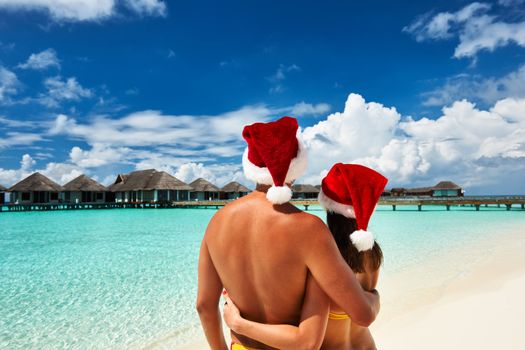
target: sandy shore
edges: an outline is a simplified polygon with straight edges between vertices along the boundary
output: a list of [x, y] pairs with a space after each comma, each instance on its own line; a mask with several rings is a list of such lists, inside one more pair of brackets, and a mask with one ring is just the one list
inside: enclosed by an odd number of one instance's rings
[[[371, 328], [379, 349], [478, 349], [525, 349], [525, 333], [522, 326], [525, 313], [525, 267], [523, 263], [523, 253], [525, 249], [525, 227], [523, 232], [511, 232], [503, 233], [493, 241], [485, 241], [461, 251], [451, 252], [427, 264], [402, 273], [383, 277], [379, 289], [382, 295], [382, 309], [380, 315]], [[182, 349], [209, 349], [203, 338]], [[464, 261], [469, 261], [467, 268]]]

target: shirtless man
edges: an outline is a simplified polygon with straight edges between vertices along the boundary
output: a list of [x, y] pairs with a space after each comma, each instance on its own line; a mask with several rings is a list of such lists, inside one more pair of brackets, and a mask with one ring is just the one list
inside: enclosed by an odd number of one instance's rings
[[[318, 217], [305, 213], [288, 203], [291, 193], [288, 185], [303, 173], [305, 166], [305, 151], [296, 138], [297, 122], [294, 118], [285, 117], [275, 122], [263, 124], [257, 123], [246, 127], [243, 135], [249, 145], [243, 159], [245, 174], [257, 182], [256, 190], [250, 194], [229, 204], [215, 214], [209, 224], [203, 239], [199, 259], [197, 309], [210, 347], [214, 350], [228, 350], [223, 334], [219, 305], [222, 291], [224, 287], [245, 318], [264, 323], [298, 325], [303, 318], [312, 318], [311, 328], [303, 331], [318, 332], [320, 337], [311, 344], [305, 344], [306, 349], [318, 348], [322, 341], [326, 324], [326, 314], [319, 317], [302, 303], [316, 306], [316, 300], [326, 300], [324, 292], [351, 317], [352, 322], [367, 327], [373, 322], [379, 310], [379, 297], [376, 291], [364, 292], [354, 274], [342, 257], [327, 227]], [[232, 342], [240, 348], [273, 349], [266, 345], [232, 332]], [[328, 309], [328, 305], [319, 305], [320, 309]]]

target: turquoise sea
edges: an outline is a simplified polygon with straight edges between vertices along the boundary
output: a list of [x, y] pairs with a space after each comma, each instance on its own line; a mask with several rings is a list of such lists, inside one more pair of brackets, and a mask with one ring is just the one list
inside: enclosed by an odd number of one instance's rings
[[[198, 209], [116, 209], [102, 210], [13, 213], [0, 213], [0, 349], [132, 349], [157, 348], [164, 344], [175, 346], [191, 342], [200, 333], [198, 317], [194, 309], [198, 252], [201, 238], [208, 222], [216, 210]], [[384, 274], [394, 274], [410, 268], [446, 251], [455, 250], [486, 238], [494, 237], [508, 230], [525, 230], [525, 211], [516, 208], [509, 212], [502, 208], [483, 208], [478, 213], [472, 208], [453, 208], [449, 213], [441, 207], [425, 207], [421, 213], [413, 208], [400, 208], [394, 213], [390, 207], [379, 207], [373, 218], [370, 229], [376, 234], [385, 254]], [[325, 212], [313, 209], [312, 213], [323, 217]]]

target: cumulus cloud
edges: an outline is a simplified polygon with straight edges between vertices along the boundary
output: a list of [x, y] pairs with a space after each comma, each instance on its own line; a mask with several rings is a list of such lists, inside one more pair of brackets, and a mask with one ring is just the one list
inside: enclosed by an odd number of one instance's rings
[[125, 8], [142, 16], [166, 16], [166, 4], [160, 0], [99, 0], [95, 1], [89, 0], [0, 0], [0, 9], [5, 9], [11, 11], [37, 11], [47, 13], [51, 19], [58, 22], [97, 21], [105, 20], [117, 14], [119, 8]]
[[30, 55], [26, 62], [25, 62], [17, 66], [22, 69], [26, 69], [43, 70], [52, 67], [60, 68], [60, 62], [57, 56], [56, 51], [50, 48], [35, 54], [35, 53]]
[[93, 92], [89, 89], [82, 87], [75, 77], [71, 77], [64, 80], [59, 76], [48, 78], [44, 81], [44, 85], [47, 90], [46, 94], [41, 94], [38, 99], [39, 102], [48, 107], [57, 107], [63, 101], [78, 101], [84, 98], [88, 98], [93, 96]]
[[20, 83], [15, 73], [1, 66], [0, 67], [0, 103], [7, 102], [10, 96], [16, 94], [21, 84]]
[[[318, 183], [331, 165], [337, 162], [354, 162], [368, 165], [390, 177], [390, 185], [427, 185], [448, 179], [455, 181], [468, 188], [491, 188], [495, 192], [525, 170], [525, 99], [506, 98], [499, 101], [488, 110], [480, 110], [472, 103], [465, 100], [455, 102], [450, 106], [443, 108], [442, 115], [435, 119], [402, 117], [394, 108], [389, 108], [375, 102], [367, 102], [359, 95], [351, 94], [347, 101], [344, 111], [331, 114], [325, 120], [303, 130], [302, 136], [310, 152], [309, 170], [305, 180], [312, 183]], [[525, 190], [524, 185], [514, 181], [514, 192]]]
[[423, 104], [427, 106], [441, 106], [449, 104], [459, 99], [468, 99], [492, 104], [501, 99], [509, 97], [513, 97], [518, 98], [525, 97], [525, 64], [514, 71], [502, 77], [491, 77], [487, 78], [477, 75], [462, 74], [454, 77], [448, 78], [444, 85], [422, 94], [425, 99]]
[[121, 147], [112, 147], [107, 144], [102, 144], [96, 143], [88, 150], [84, 150], [77, 146], [74, 146], [69, 153], [70, 161], [78, 166], [82, 168], [94, 168], [110, 164], [129, 162], [132, 160], [127, 158], [132, 152], [131, 148]]
[[498, 18], [498, 16], [488, 14], [492, 7], [490, 4], [474, 2], [455, 12], [441, 12], [434, 15], [430, 14], [426, 14], [418, 18], [411, 24], [403, 28], [403, 31], [409, 33], [414, 36], [417, 41], [434, 40], [443, 40], [455, 37], [459, 38], [459, 44], [455, 47], [454, 58], [475, 57], [478, 52], [483, 50], [492, 51], [498, 48], [513, 44], [521, 46], [525, 46], [525, 21], [515, 22], [506, 22]]
[[250, 180], [246, 179], [242, 170], [240, 164], [215, 164], [207, 166], [201, 163], [190, 162], [180, 166], [175, 174], [176, 177], [185, 182], [189, 183], [198, 178], [203, 178], [220, 187], [222, 187], [232, 181], [237, 181], [249, 187], [253, 185]]

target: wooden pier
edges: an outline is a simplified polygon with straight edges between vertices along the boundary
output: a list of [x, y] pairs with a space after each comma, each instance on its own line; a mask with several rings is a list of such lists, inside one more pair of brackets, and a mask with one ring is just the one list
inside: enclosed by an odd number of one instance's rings
[[[0, 205], [0, 212], [54, 211], [59, 210], [80, 210], [103, 209], [129, 209], [133, 208], [142, 209], [185, 208], [197, 208], [218, 209], [228, 204], [232, 200], [215, 200], [211, 201], [194, 201], [172, 202], [128, 202], [124, 203], [120, 202], [94, 203], [54, 203], [32, 204], [8, 204]], [[467, 197], [450, 197], [446, 198], [426, 197], [382, 197], [379, 202], [379, 205], [391, 206], [394, 211], [400, 206], [410, 206], [417, 207], [417, 210], [422, 211], [424, 206], [441, 206], [449, 210], [452, 206], [461, 207], [471, 207], [478, 211], [484, 207], [503, 207], [510, 211], [512, 208], [525, 210], [525, 196], [469, 196]], [[310, 207], [318, 205], [317, 200], [292, 200], [291, 203], [306, 210]]]

